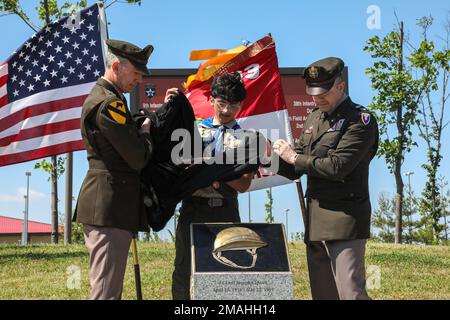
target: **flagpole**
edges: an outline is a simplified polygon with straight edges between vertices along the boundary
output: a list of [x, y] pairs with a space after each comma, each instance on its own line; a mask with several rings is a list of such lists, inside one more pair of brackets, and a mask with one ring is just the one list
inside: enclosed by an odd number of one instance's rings
[[73, 182], [73, 152], [67, 153], [66, 166], [66, 188], [65, 193], [66, 197], [65, 202], [65, 215], [64, 236], [64, 244], [67, 245], [72, 242], [72, 202], [73, 194], [72, 196]]

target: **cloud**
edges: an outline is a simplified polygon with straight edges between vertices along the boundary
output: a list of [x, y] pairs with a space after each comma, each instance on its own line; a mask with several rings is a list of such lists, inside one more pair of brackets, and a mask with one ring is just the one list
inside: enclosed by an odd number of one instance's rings
[[[0, 202], [24, 202], [24, 195], [26, 195], [26, 189], [25, 187], [21, 187], [17, 189], [15, 194], [0, 194]], [[29, 191], [30, 201], [33, 201], [45, 199], [48, 197], [47, 194], [31, 189]]]

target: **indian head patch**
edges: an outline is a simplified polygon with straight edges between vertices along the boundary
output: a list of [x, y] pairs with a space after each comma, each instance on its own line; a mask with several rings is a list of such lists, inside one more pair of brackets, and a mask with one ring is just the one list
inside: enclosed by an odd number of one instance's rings
[[369, 113], [361, 113], [361, 120], [364, 125], [368, 125], [370, 122], [371, 117]]

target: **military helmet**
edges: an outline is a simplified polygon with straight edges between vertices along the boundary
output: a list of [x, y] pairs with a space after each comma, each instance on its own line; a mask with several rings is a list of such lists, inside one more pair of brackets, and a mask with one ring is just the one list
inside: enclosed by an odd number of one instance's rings
[[[256, 232], [248, 228], [242, 227], [231, 227], [223, 230], [218, 233], [214, 242], [214, 248], [212, 252], [214, 258], [221, 263], [231, 267], [243, 269], [249, 269], [255, 267], [257, 256], [256, 250], [267, 245]], [[238, 250], [247, 251], [253, 258], [251, 266], [241, 266], [221, 255], [223, 251], [236, 251]]]

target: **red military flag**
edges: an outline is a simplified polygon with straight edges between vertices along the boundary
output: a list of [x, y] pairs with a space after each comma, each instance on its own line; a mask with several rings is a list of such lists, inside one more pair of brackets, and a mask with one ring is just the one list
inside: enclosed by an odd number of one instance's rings
[[[210, 95], [210, 85], [214, 76], [236, 71], [240, 72], [247, 91], [247, 97], [237, 115], [237, 121], [243, 129], [261, 131], [269, 140], [284, 139], [292, 143], [292, 137], [287, 108], [282, 88], [274, 40], [271, 36], [267, 36], [246, 47], [238, 47], [228, 51], [215, 49], [195, 51], [191, 56], [191, 61], [193, 56], [198, 56], [204, 58], [213, 57], [200, 67], [197, 74], [189, 77], [186, 84], [186, 95], [193, 106], [196, 118], [203, 119], [214, 116], [213, 110], [208, 100]], [[292, 181], [271, 173], [261, 168], [253, 182], [250, 190], [254, 190], [288, 183]]]
[[11, 55], [0, 67], [0, 166], [23, 162], [73, 151], [84, 149], [80, 131], [80, 118], [82, 105], [98, 77], [104, 73], [104, 41], [106, 37], [106, 27], [103, 8], [96, 4], [70, 16], [49, 24], [43, 29], [36, 33]]

